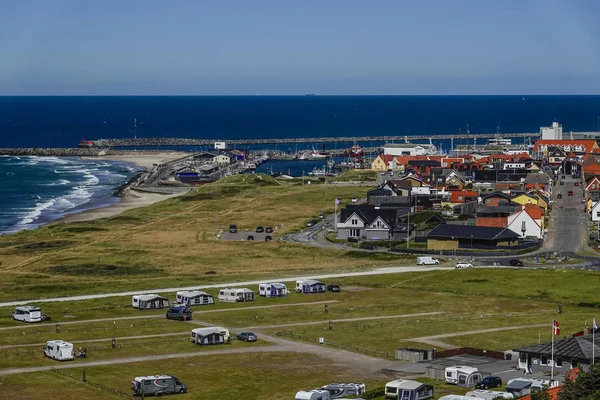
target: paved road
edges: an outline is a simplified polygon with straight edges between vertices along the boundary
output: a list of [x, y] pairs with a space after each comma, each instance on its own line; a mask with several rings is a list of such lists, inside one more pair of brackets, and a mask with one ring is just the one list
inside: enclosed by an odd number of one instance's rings
[[304, 280], [313, 279], [317, 280], [348, 277], [403, 273], [408, 272], [419, 272], [437, 270], [452, 269], [447, 267], [417, 266], [408, 266], [404, 267], [394, 267], [378, 268], [368, 271], [346, 272], [292, 277], [270, 278], [266, 278], [261, 280], [238, 282], [225, 282], [216, 284], [181, 287], [164, 288], [145, 290], [98, 294], [38, 299], [33, 299], [0, 303], [0, 307], [14, 306], [32, 303], [59, 302], [66, 302], [93, 299], [126, 296], [148, 293], [166, 293], [179, 291], [231, 287], [236, 287], [252, 285], [257, 285], [264, 282], [293, 282], [297, 280]]
[[436, 335], [414, 338], [409, 338], [410, 341], [414, 341], [449, 349], [456, 348], [458, 347], [438, 340], [439, 339], [453, 337], [470, 335], [487, 333], [504, 331], [520, 329], [525, 329], [543, 327], [547, 327], [550, 325], [546, 323], [547, 324], [539, 324], [492, 328], [475, 330], [458, 332]]

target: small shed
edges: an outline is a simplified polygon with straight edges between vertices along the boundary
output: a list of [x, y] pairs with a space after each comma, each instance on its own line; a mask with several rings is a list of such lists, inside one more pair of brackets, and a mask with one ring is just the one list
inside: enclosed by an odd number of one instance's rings
[[205, 292], [201, 291], [180, 291], [176, 293], [176, 297], [177, 303], [181, 304], [192, 305], [203, 305], [214, 304], [213, 296]]
[[255, 293], [251, 290], [247, 288], [236, 288], [232, 289], [227, 288], [219, 290], [218, 300], [221, 302], [246, 302], [255, 300]]
[[325, 293], [326, 291], [326, 285], [323, 283], [319, 281], [313, 280], [305, 280], [302, 284], [302, 293], [307, 294], [312, 294]]
[[386, 398], [408, 400], [422, 400], [433, 399], [434, 395], [433, 386], [421, 383], [421, 382], [410, 380], [399, 379], [386, 383], [385, 388], [385, 394]]
[[259, 295], [266, 297], [281, 297], [288, 296], [289, 292], [285, 284], [281, 283], [261, 283], [259, 286]]
[[196, 328], [191, 331], [190, 342], [200, 345], [210, 345], [225, 344], [225, 338], [223, 333], [220, 328], [214, 327], [209, 327], [205, 328]]
[[142, 295], [136, 295], [132, 296], [132, 307], [144, 310], [147, 309], [160, 309], [169, 307], [170, 303], [168, 299], [164, 297], [160, 296], [156, 294], [144, 294]]

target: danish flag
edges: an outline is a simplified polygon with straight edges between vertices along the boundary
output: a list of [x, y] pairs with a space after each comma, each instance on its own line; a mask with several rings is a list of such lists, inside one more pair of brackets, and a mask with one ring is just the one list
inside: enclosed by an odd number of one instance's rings
[[560, 328], [558, 322], [555, 320], [553, 320], [553, 334], [556, 335], [560, 335]]

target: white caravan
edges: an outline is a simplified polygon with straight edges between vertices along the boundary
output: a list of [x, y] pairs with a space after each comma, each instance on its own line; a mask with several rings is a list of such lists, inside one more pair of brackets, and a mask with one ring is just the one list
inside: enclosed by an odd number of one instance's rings
[[50, 340], [44, 347], [44, 355], [55, 360], [61, 361], [70, 360], [74, 360], [74, 351], [73, 344], [71, 343], [60, 340]]
[[445, 379], [446, 383], [453, 384], [463, 387], [474, 387], [477, 383], [483, 379], [482, 375], [478, 371], [477, 367], [461, 366], [454, 366], [445, 368]]
[[456, 395], [452, 394], [450, 395], [446, 395], [439, 398], [438, 400], [485, 400], [485, 399], [477, 397], [470, 396]]
[[302, 293], [304, 280], [297, 280], [295, 284], [295, 292], [298, 293]]
[[27, 306], [20, 306], [16, 307], [12, 314], [13, 319], [19, 321], [30, 323], [41, 322], [42, 320], [42, 316], [41, 309], [37, 307]]
[[255, 300], [255, 293], [251, 290], [247, 288], [236, 288], [234, 289], [227, 288], [219, 290], [218, 300], [221, 302], [246, 302]]
[[289, 291], [284, 283], [261, 283], [259, 286], [259, 295], [267, 297], [283, 297], [288, 295]]
[[309, 391], [300, 391], [296, 393], [295, 400], [330, 400], [331, 398], [329, 392], [325, 390], [313, 390]]
[[177, 303], [191, 306], [196, 305], [205, 305], [214, 304], [213, 296], [203, 291], [194, 290], [196, 291], [180, 291], [176, 292], [176, 299]]
[[469, 397], [470, 399], [474, 398], [480, 398], [486, 400], [495, 400], [500, 398], [503, 399], [514, 399], [513, 393], [496, 391], [476, 389], [478, 390], [468, 391], [465, 396]]

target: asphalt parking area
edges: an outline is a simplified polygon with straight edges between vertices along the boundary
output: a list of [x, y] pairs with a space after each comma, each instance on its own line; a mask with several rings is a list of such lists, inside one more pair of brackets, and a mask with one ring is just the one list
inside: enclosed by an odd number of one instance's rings
[[255, 241], [265, 241], [265, 236], [270, 235], [274, 239], [274, 233], [257, 233], [254, 231], [242, 231], [238, 230], [235, 234], [228, 231], [223, 232], [219, 240], [236, 241], [243, 241], [248, 240], [248, 236], [253, 236]]

